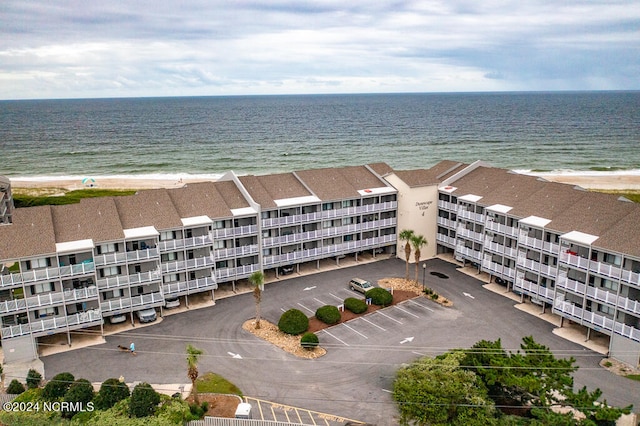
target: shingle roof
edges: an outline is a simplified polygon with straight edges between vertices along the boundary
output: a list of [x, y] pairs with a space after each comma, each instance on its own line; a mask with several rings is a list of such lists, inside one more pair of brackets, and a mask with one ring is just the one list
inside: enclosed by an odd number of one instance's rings
[[432, 167], [428, 169], [404, 170], [399, 170], [394, 172], [396, 176], [406, 183], [410, 187], [418, 187], [422, 186], [435, 185], [443, 182], [446, 178], [459, 171], [467, 165], [463, 163], [447, 160], [443, 160]]
[[350, 166], [351, 167], [304, 170], [295, 172], [296, 175], [310, 188], [312, 192], [322, 200], [327, 201], [343, 199], [351, 199], [360, 197], [359, 189], [360, 190], [390, 186], [383, 181], [379, 177], [364, 166]]
[[50, 205], [17, 209], [13, 217], [13, 224], [0, 226], [0, 258], [5, 259], [14, 259], [55, 253], [56, 251], [54, 230]]
[[121, 223], [124, 229], [130, 229], [148, 226], [153, 226], [157, 229], [174, 229], [180, 227], [182, 224], [180, 217], [171, 200], [166, 189], [152, 189], [139, 191], [135, 195], [118, 197], [114, 197], [117, 207]]
[[604, 232], [600, 236], [594, 243], [594, 247], [602, 248], [608, 250], [633, 256], [640, 260], [640, 237], [637, 231], [638, 224], [640, 223], [640, 205], [635, 204], [633, 209], [630, 213], [623, 217], [619, 218], [617, 222]]
[[275, 200], [303, 197], [312, 195], [292, 172], [291, 173], [255, 176], [243, 176], [239, 178], [253, 199], [260, 204], [262, 208], [272, 208], [276, 207]]
[[185, 218], [201, 216], [207, 216], [212, 219], [233, 217], [231, 211], [224, 198], [217, 189], [221, 186], [217, 183], [211, 182], [204, 182], [200, 183], [191, 183], [186, 185], [181, 188], [170, 189], [168, 193], [180, 217]]
[[74, 241], [86, 239], [91, 239], [96, 243], [118, 240], [124, 237], [114, 197], [98, 197], [82, 199], [80, 203], [53, 207], [52, 212], [53, 224], [57, 243]]

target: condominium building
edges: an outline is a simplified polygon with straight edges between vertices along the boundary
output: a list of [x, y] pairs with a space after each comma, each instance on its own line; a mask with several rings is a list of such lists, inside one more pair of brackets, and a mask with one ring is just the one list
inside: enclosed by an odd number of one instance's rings
[[11, 220], [13, 208], [13, 201], [11, 193], [11, 183], [9, 179], [3, 176], [0, 176], [0, 225], [4, 224], [11, 223]]
[[70, 344], [72, 330], [89, 329], [103, 333], [104, 320], [125, 314], [133, 322], [135, 312], [151, 308], [162, 308], [166, 299], [180, 297], [188, 304], [190, 294], [208, 294], [215, 300], [214, 291], [221, 285], [231, 285], [258, 270], [276, 270], [280, 266], [312, 262], [370, 251], [374, 255], [383, 252], [394, 253], [396, 241], [397, 190], [380, 176], [392, 170], [383, 163], [363, 166], [304, 171], [264, 176], [237, 176], [230, 171], [218, 181], [188, 184], [181, 188], [145, 190], [130, 196], [91, 198], [72, 205], [23, 208], [14, 211], [12, 224], [0, 227], [0, 264], [7, 266], [0, 275], [0, 310], [2, 342], [6, 363], [38, 357], [38, 340], [47, 335], [65, 333]]
[[[435, 229], [436, 253], [450, 253], [457, 261], [473, 265], [509, 290], [521, 295], [522, 300], [540, 305], [542, 311], [550, 309], [561, 318], [585, 326], [587, 340], [594, 332], [609, 336], [609, 354], [633, 366], [638, 365], [640, 353], [640, 237], [637, 226], [640, 220], [640, 205], [614, 195], [592, 192], [570, 185], [549, 182], [542, 179], [492, 167], [479, 161], [470, 165], [443, 161], [430, 170], [394, 173], [386, 178], [399, 188], [399, 200], [422, 198], [410, 206], [411, 210], [399, 216], [399, 229], [419, 226], [425, 210], [430, 208], [429, 200], [438, 205], [427, 217], [436, 217], [427, 228]], [[437, 199], [426, 200], [426, 196], [436, 193]], [[404, 186], [396, 184], [401, 179]]]
[[640, 219], [640, 205], [613, 195], [590, 192], [583, 189], [493, 167], [479, 161], [472, 164], [443, 161], [428, 169], [396, 171], [384, 164], [301, 171], [260, 176], [239, 176], [229, 171], [219, 181], [188, 184], [181, 188], [140, 191], [132, 196], [85, 199], [76, 205], [21, 208], [12, 212], [12, 224], [0, 226], [0, 264], [6, 266], [0, 277], [0, 310], [2, 341], [6, 362], [36, 358], [38, 339], [46, 335], [64, 332], [71, 343], [71, 330], [88, 329], [103, 333], [104, 320], [126, 314], [133, 323], [136, 310], [162, 308], [166, 299], [178, 297], [188, 305], [191, 294], [208, 295], [214, 300], [218, 286], [231, 286], [258, 270], [277, 274], [281, 266], [319, 265], [320, 260], [369, 254], [405, 254], [397, 237], [399, 230], [410, 229], [425, 236], [429, 244], [421, 251], [423, 260], [443, 253], [464, 264], [471, 264], [507, 289], [520, 295], [523, 303], [535, 303], [564, 319], [584, 326], [587, 340], [596, 332], [609, 338], [609, 355], [632, 365], [638, 365], [640, 354], [640, 239], [636, 230]]

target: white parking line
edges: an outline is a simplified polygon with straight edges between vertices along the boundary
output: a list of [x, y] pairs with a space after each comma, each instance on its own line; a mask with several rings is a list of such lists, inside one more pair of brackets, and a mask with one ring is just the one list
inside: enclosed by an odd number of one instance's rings
[[385, 314], [384, 313], [379, 311], [376, 311], [373, 313], [378, 314], [379, 314], [386, 317], [391, 320], [397, 322], [399, 324], [403, 324], [402, 322]]
[[326, 302], [323, 301], [319, 299], [315, 298], [313, 299], [315, 300], [323, 305], [323, 306], [326, 305]]
[[308, 308], [300, 303], [296, 303], [300, 306], [308, 311], [312, 313], [314, 313], [316, 312]]
[[358, 319], [360, 319], [374, 326], [383, 331], [387, 331], [384, 328], [374, 323], [363, 317], [362, 317]]
[[358, 334], [366, 339], [368, 339], [369, 338], [365, 335], [359, 332], [348, 325], [346, 324], [342, 324], [343, 326], [348, 328], [354, 332]]
[[396, 305], [395, 308], [415, 317], [416, 318], [420, 318], [419, 316], [412, 313]]
[[343, 341], [326, 330], [322, 330], [322, 331], [345, 345], [346, 346], [350, 346], [350, 345]]
[[421, 307], [430, 311], [430, 312], [434, 312], [434, 310], [415, 301], [410, 299], [411, 300], [408, 300], [409, 303], [417, 305]]
[[338, 300], [343, 301], [344, 299], [338, 296], [331, 293], [328, 294]]

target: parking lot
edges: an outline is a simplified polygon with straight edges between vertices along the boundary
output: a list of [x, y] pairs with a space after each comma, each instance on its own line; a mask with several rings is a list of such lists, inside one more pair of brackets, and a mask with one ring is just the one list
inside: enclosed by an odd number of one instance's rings
[[[561, 357], [574, 356], [581, 369], [574, 375], [576, 386], [600, 387], [609, 403], [615, 405], [640, 404], [638, 383], [609, 374], [597, 365], [603, 356], [553, 334], [554, 325], [514, 308], [514, 301], [484, 289], [481, 282], [458, 271], [454, 265], [436, 259], [428, 262], [428, 270], [442, 272], [448, 279], [427, 275], [427, 285], [454, 302], [453, 307], [443, 307], [423, 297], [409, 300], [318, 332], [321, 344], [327, 351], [326, 356], [313, 360], [302, 360], [262, 341], [240, 327], [243, 322], [256, 316], [254, 296], [248, 293], [218, 300], [214, 306], [171, 315], [154, 325], [106, 337], [108, 343], [44, 357], [47, 378], [61, 371], [72, 371], [76, 377], [97, 381], [122, 375], [129, 381], [145, 381], [149, 383], [186, 383], [185, 346], [190, 343], [206, 352], [199, 362], [199, 371], [219, 373], [239, 387], [244, 395], [256, 401], [270, 401], [289, 408], [274, 411], [280, 421], [288, 416], [297, 422], [296, 410], [319, 413], [315, 424], [344, 424], [350, 419], [377, 424], [394, 425], [397, 409], [391, 395], [396, 369], [422, 355], [433, 356], [454, 348], [468, 347], [482, 339], [501, 340], [504, 348], [517, 351], [522, 337], [532, 335], [537, 341], [550, 347]], [[295, 307], [310, 316], [322, 305], [340, 305], [345, 298], [360, 295], [348, 288], [349, 279], [359, 277], [375, 282], [383, 278], [404, 276], [405, 264], [402, 260], [392, 259], [309, 275], [292, 274], [265, 287], [261, 304], [262, 318], [276, 324], [284, 311]], [[123, 356], [115, 348], [123, 342], [127, 344], [134, 339], [138, 357]]]

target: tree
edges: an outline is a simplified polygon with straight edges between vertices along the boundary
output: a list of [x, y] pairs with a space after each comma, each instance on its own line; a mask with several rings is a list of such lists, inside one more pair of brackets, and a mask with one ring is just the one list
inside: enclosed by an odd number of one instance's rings
[[477, 425], [488, 425], [496, 423], [493, 404], [487, 395], [487, 390], [477, 378], [474, 372], [459, 368], [461, 359], [465, 356], [460, 352], [450, 352], [436, 358], [424, 357], [399, 370], [393, 388], [393, 397], [398, 405], [401, 417], [399, 422], [403, 425], [415, 424], [420, 425], [447, 425], [454, 424]]
[[192, 383], [192, 392], [194, 396], [194, 400], [196, 404], [199, 404], [199, 401], [196, 383], [199, 374], [197, 365], [200, 355], [204, 354], [203, 350], [196, 348], [190, 344], [186, 347], [187, 357], [188, 370], [187, 374]]
[[483, 340], [478, 342], [470, 349], [464, 351], [466, 355], [461, 363], [465, 368], [476, 372], [488, 389], [497, 405], [513, 407], [548, 406], [556, 402], [560, 396], [571, 390], [573, 383], [572, 373], [577, 369], [574, 358], [564, 359], [556, 359], [549, 348], [534, 341], [533, 336], [523, 337], [523, 342], [520, 347], [523, 352], [508, 353], [502, 349], [500, 340], [493, 342]]
[[250, 275], [248, 279], [250, 283], [254, 286], [253, 293], [256, 305], [256, 314], [255, 329], [260, 329], [260, 306], [262, 294], [262, 287], [264, 283], [264, 275], [262, 271], [256, 271]]
[[421, 235], [415, 235], [415, 234], [411, 236], [410, 242], [414, 249], [415, 269], [415, 281], [418, 282], [419, 280], [419, 263], [421, 255], [421, 248], [429, 244], [428, 243], [425, 237]]
[[131, 394], [129, 405], [129, 412], [131, 417], [145, 417], [153, 415], [160, 401], [160, 395], [147, 383], [142, 383], [137, 385], [136, 385]]
[[44, 386], [42, 393], [42, 397], [48, 400], [56, 400], [64, 396], [71, 385], [75, 380], [74, 376], [68, 372], [64, 372], [56, 375]]
[[125, 382], [115, 378], [109, 378], [102, 383], [96, 399], [96, 407], [100, 410], [106, 410], [114, 406], [118, 402], [129, 397], [131, 395], [128, 387]]
[[568, 404], [585, 414], [586, 418], [596, 425], [601, 426], [615, 425], [618, 418], [623, 414], [629, 414], [633, 407], [632, 405], [622, 408], [612, 407], [607, 404], [606, 400], [598, 403], [598, 399], [602, 396], [602, 391], [598, 388], [592, 392], [588, 392], [585, 386], [576, 393], [572, 391], [566, 393], [566, 400], [562, 402]]
[[89, 402], [93, 400], [94, 394], [93, 385], [87, 379], [78, 379], [70, 386], [64, 397], [64, 402], [71, 403], [66, 405], [61, 415], [65, 418], [71, 418], [80, 411], [89, 410]]
[[409, 280], [409, 263], [411, 252], [411, 240], [414, 234], [414, 230], [402, 230], [398, 236], [400, 240], [406, 243], [405, 246], [406, 273], [405, 278], [407, 280]]
[[7, 395], [8, 394], [15, 394], [13, 395], [21, 394], [25, 392], [25, 388], [23, 384], [18, 381], [17, 379], [13, 379], [10, 383], [6, 390]]
[[28, 372], [26, 379], [26, 383], [28, 388], [30, 389], [39, 387], [40, 383], [41, 383], [42, 377], [41, 373], [40, 373], [34, 369], [30, 369]]

